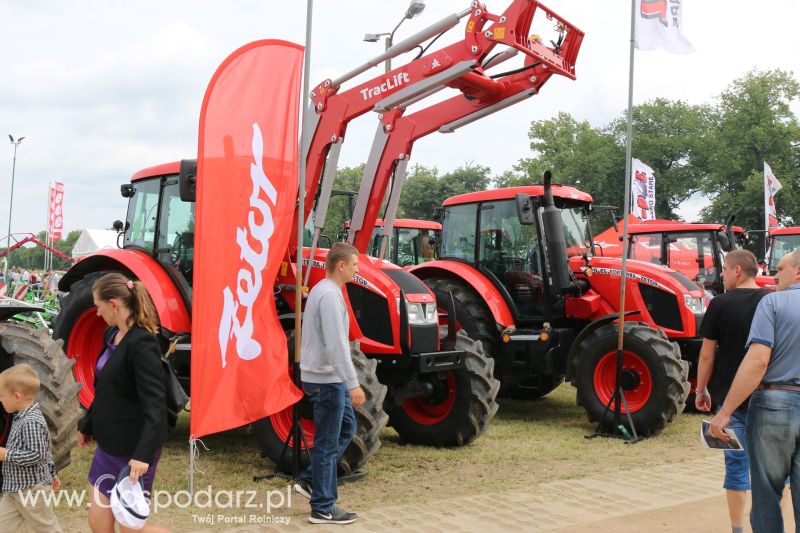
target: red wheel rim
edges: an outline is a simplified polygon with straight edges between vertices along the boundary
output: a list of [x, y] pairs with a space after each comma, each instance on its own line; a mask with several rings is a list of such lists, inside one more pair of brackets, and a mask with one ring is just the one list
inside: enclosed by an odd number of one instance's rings
[[[623, 386], [623, 390], [630, 413], [634, 413], [646, 405], [651, 395], [653, 384], [651, 372], [643, 360], [635, 353], [628, 351], [623, 351], [623, 372], [639, 381], [634, 386], [627, 388]], [[595, 391], [601, 403], [608, 404], [614, 394], [614, 389], [616, 381], [616, 349], [603, 356], [595, 367], [593, 379]], [[627, 413], [624, 402], [620, 412]], [[612, 401], [610, 409], [616, 409], [616, 403]]]
[[446, 375], [446, 379], [443, 384], [446, 388], [443, 399], [440, 398], [431, 400], [419, 397], [411, 398], [404, 401], [403, 410], [414, 422], [425, 425], [430, 425], [438, 423], [447, 418], [451, 412], [455, 404], [456, 396], [456, 383], [452, 371], [448, 371]]
[[103, 319], [97, 315], [97, 307], [92, 307], [83, 313], [78, 319], [70, 332], [66, 352], [68, 357], [75, 360], [73, 371], [76, 382], [80, 384], [79, 400], [82, 406], [88, 409], [94, 398], [94, 389], [95, 367], [100, 351], [103, 346], [103, 333], [107, 325]]
[[[282, 442], [286, 442], [287, 437], [291, 434], [293, 419], [293, 406], [290, 406], [269, 417], [270, 422], [277, 436]], [[313, 447], [315, 431], [315, 425], [313, 419], [306, 418], [301, 415], [300, 421], [305, 437], [305, 441], [308, 445], [309, 449]], [[293, 435], [288, 442], [288, 446], [293, 446]], [[301, 449], [306, 448], [305, 444], [301, 441]], [[290, 377], [293, 373], [290, 366], [289, 373]], [[304, 401], [305, 397], [299, 401]]]

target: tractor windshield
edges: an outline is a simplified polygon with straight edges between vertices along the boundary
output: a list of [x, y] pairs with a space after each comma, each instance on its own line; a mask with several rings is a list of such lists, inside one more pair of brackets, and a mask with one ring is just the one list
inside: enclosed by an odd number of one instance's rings
[[777, 272], [777, 266], [780, 260], [788, 253], [795, 251], [800, 250], [800, 234], [788, 235], [776, 235], [772, 237], [770, 257], [768, 268], [771, 273]]
[[692, 232], [680, 232], [637, 234], [631, 235], [628, 253], [629, 258], [667, 266], [683, 274], [696, 282], [701, 289], [722, 292], [720, 272], [722, 261], [721, 251], [714, 244], [715, 232], [694, 231]]
[[562, 207], [561, 214], [568, 256], [580, 256], [590, 251], [591, 243], [591, 234], [589, 220], [586, 208], [584, 205], [573, 207], [566, 205]]
[[477, 220], [477, 210], [478, 204], [473, 203], [444, 207], [442, 223], [443, 227], [442, 240], [440, 249], [442, 257], [453, 258], [474, 262], [475, 258], [475, 232]]
[[134, 182], [134, 194], [129, 201], [127, 221], [124, 238], [124, 246], [144, 249], [149, 252], [153, 251], [156, 229], [157, 212], [160, 190], [160, 178]]

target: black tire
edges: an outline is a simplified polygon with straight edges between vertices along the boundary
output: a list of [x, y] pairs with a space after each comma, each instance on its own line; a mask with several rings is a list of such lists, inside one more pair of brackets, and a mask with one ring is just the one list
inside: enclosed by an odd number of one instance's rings
[[[664, 332], [640, 323], [625, 322], [624, 349], [636, 355], [649, 371], [651, 385], [647, 393], [646, 380], [641, 382], [646, 387], [639, 392], [642, 371], [629, 368], [626, 374], [632, 381], [622, 387], [632, 411], [632, 420], [638, 434], [642, 436], [652, 436], [660, 432], [683, 411], [689, 391], [688, 372], [689, 364], [681, 359], [679, 347], [668, 340]], [[615, 376], [608, 365], [615, 364], [618, 339], [618, 324], [609, 324], [599, 328], [580, 343], [576, 371], [571, 384], [577, 388], [577, 404], [585, 409], [590, 422], [599, 422], [603, 430], [612, 430], [613, 411], [604, 411], [615, 385]], [[598, 392], [595, 383], [596, 371], [600, 377], [604, 392]], [[630, 424], [623, 408], [622, 421], [630, 432]], [[597, 367], [602, 360], [606, 373]]]
[[[493, 376], [494, 360], [486, 356], [480, 343], [471, 339], [463, 331], [459, 331], [456, 341], [456, 349], [465, 351], [465, 369], [448, 372], [454, 386], [454, 403], [449, 411], [441, 415], [445, 418], [431, 423], [421, 422], [418, 414], [409, 413], [408, 401], [401, 406], [393, 407], [390, 412], [390, 423], [404, 441], [416, 444], [439, 446], [460, 446], [469, 444], [485, 432], [498, 409], [496, 398], [501, 384]], [[430, 402], [426, 405], [436, 405], [427, 400], [417, 399], [421, 402]], [[437, 385], [449, 382], [439, 379]], [[432, 373], [431, 379], [437, 377]]]
[[[357, 470], [365, 464], [368, 460], [381, 446], [379, 434], [387, 426], [388, 416], [383, 410], [383, 403], [388, 389], [379, 382], [376, 375], [377, 361], [368, 358], [356, 347], [351, 345], [351, 355], [360, 384], [365, 393], [366, 401], [364, 405], [354, 408], [358, 426], [355, 436], [338, 463], [339, 474], [344, 475]], [[285, 453], [281, 459], [285, 437], [278, 436], [271, 420], [267, 417], [253, 423], [251, 429], [261, 449], [261, 455], [276, 464], [278, 469], [289, 474], [293, 468], [294, 452], [293, 447], [287, 447]], [[305, 398], [301, 403], [301, 417], [313, 420], [311, 407]], [[301, 470], [309, 464], [309, 454], [301, 452]], [[289, 339], [289, 347], [293, 347], [292, 335]]]
[[82, 415], [77, 396], [80, 386], [75, 381], [71, 371], [74, 361], [67, 358], [62, 349], [62, 343], [51, 338], [45, 329], [37, 330], [26, 324], [3, 321], [0, 325], [0, 357], [13, 359], [3, 361], [3, 366], [9, 366], [23, 363], [28, 364], [35, 369], [42, 385], [36, 399], [48, 424], [51, 436], [53, 459], [56, 467], [59, 471], [71, 463], [70, 454], [76, 443], [77, 426]]
[[[108, 271], [101, 271], [89, 274], [72, 284], [68, 293], [63, 296], [60, 302], [60, 311], [53, 323], [53, 337], [64, 341], [65, 346], [68, 344], [69, 338], [73, 328], [80, 317], [89, 309], [95, 307], [93, 299], [92, 286], [99, 278], [108, 273]], [[101, 329], [100, 334], [101, 339], [103, 331]]]
[[[445, 309], [449, 291], [453, 294], [457, 308], [457, 319], [461, 328], [473, 339], [481, 342], [485, 354], [496, 361], [501, 357], [500, 337], [491, 313], [478, 293], [458, 279], [442, 278], [430, 278], [423, 281], [432, 291], [437, 299], [437, 304], [440, 309]], [[563, 376], [522, 376], [512, 382], [505, 381], [501, 375], [501, 365], [495, 364], [495, 377], [501, 381], [499, 396], [517, 399], [531, 400], [539, 398], [549, 393], [563, 383]]]

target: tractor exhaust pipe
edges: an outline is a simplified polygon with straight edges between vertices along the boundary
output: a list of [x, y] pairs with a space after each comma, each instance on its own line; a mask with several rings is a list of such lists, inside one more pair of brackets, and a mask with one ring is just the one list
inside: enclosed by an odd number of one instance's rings
[[553, 281], [556, 291], [562, 293], [571, 286], [570, 272], [568, 265], [567, 247], [562, 223], [561, 210], [555, 206], [552, 191], [552, 175], [550, 171], [544, 171], [544, 197], [542, 218], [546, 239]]

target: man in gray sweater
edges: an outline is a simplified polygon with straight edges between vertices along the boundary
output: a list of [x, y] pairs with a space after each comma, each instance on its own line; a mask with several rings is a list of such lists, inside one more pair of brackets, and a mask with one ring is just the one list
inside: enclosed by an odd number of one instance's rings
[[344, 284], [352, 281], [358, 270], [358, 250], [350, 244], [336, 242], [329, 251], [326, 262], [326, 279], [321, 281], [310, 291], [303, 314], [300, 368], [304, 391], [312, 403], [315, 429], [311, 464], [300, 475], [294, 489], [310, 499], [311, 511], [308, 522], [315, 523], [348, 524], [356, 521], [357, 515], [337, 507], [337, 463], [351, 441], [356, 431], [356, 420], [353, 408], [365, 403], [365, 394], [359, 383], [351, 358], [349, 340], [349, 316], [342, 293]]

